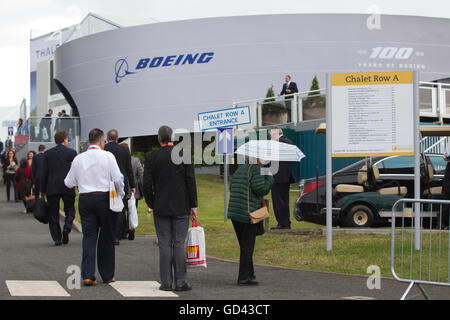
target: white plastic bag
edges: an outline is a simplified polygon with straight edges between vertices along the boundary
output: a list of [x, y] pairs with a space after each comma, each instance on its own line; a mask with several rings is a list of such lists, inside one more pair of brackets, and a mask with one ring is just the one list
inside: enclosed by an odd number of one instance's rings
[[206, 247], [204, 229], [198, 226], [196, 218], [192, 223], [192, 227], [188, 229], [186, 249], [186, 263], [188, 267], [202, 267], [207, 268], [206, 259]]
[[133, 193], [128, 201], [128, 211], [129, 229], [131, 230], [135, 230], [138, 226], [138, 215], [136, 205], [136, 200], [134, 195]]
[[124, 207], [123, 200], [121, 199], [116, 191], [115, 185], [113, 181], [110, 181], [110, 210], [116, 212], [122, 212], [122, 211]]
[[43, 126], [42, 137], [44, 141], [48, 141], [49, 139], [49, 133], [48, 135], [47, 129], [48, 128], [44, 127]]

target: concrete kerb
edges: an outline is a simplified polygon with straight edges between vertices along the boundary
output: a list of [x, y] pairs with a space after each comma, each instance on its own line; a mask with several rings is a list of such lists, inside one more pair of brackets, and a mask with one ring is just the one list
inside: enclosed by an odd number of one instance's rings
[[[336, 235], [349, 234], [356, 235], [354, 234], [367, 235], [387, 235], [391, 233], [391, 228], [333, 228], [333, 234]], [[269, 233], [278, 234], [283, 234], [304, 235], [319, 235], [326, 236], [326, 229], [282, 229], [280, 230], [270, 230]]]

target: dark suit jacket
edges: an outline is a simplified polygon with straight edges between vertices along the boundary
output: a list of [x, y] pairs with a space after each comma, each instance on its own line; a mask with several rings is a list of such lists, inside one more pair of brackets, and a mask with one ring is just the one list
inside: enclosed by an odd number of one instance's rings
[[45, 157], [43, 152], [36, 154], [33, 158], [31, 169], [32, 176], [34, 181], [35, 187], [36, 192], [41, 192], [41, 187], [42, 173], [44, 165]]
[[450, 162], [447, 164], [443, 180], [442, 185], [443, 186], [442, 193], [445, 195], [450, 195]]
[[124, 177], [125, 187], [125, 193], [128, 194], [131, 189], [135, 188], [135, 182], [132, 168], [131, 163], [131, 155], [128, 148], [122, 146], [115, 142], [110, 142], [105, 145], [104, 150], [112, 153], [115, 157], [120, 171]]
[[186, 164], [175, 165], [171, 159], [171, 154], [173, 147], [168, 146], [153, 152], [146, 157], [144, 168], [144, 196], [147, 204], [150, 208], [154, 209], [155, 215], [169, 217], [189, 215], [191, 209], [197, 207], [197, 194], [194, 170], [194, 166]]
[[[289, 87], [287, 87], [287, 83], [285, 83], [283, 84], [283, 88], [280, 94], [281, 95], [290, 95], [296, 93], [298, 93], [298, 88], [296, 83], [291, 81], [289, 85]], [[286, 92], [288, 89], [292, 91], [289, 93]], [[291, 97], [286, 98], [288, 99], [292, 99], [292, 95]]]
[[75, 195], [75, 192], [74, 188], [70, 189], [65, 186], [64, 181], [70, 169], [72, 161], [77, 155], [76, 151], [61, 144], [60, 144], [44, 153], [44, 158], [41, 179], [41, 192], [45, 193], [47, 196], [51, 195], [60, 194]]
[[[279, 168], [278, 173], [274, 175], [275, 184], [276, 183], [293, 183], [292, 170], [292, 162], [280, 162], [279, 164]], [[281, 136], [279, 140], [279, 142], [285, 143], [293, 145], [293, 142], [285, 136]]]

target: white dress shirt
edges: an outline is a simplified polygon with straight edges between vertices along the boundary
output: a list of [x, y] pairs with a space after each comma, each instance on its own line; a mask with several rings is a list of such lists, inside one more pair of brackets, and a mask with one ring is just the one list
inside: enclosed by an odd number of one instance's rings
[[80, 194], [96, 192], [109, 192], [110, 188], [110, 181], [115, 182], [116, 191], [120, 197], [124, 198], [124, 187], [123, 176], [121, 173], [116, 160], [113, 154], [107, 151], [102, 150], [97, 146], [90, 146], [87, 151], [77, 156], [73, 161], [69, 172], [64, 181], [65, 185], [69, 188], [77, 187]]

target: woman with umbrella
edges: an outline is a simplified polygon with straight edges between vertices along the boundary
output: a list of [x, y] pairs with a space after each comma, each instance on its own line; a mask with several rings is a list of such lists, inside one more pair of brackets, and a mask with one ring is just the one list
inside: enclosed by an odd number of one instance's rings
[[[237, 170], [231, 178], [230, 187], [230, 199], [228, 207], [228, 216], [232, 221], [238, 240], [240, 247], [240, 261], [239, 268], [238, 285], [256, 285], [253, 263], [253, 255], [256, 237], [257, 225], [250, 222], [250, 213], [260, 209], [263, 205], [262, 201], [264, 196], [269, 193], [274, 183], [274, 179], [272, 173], [276, 173], [280, 161], [301, 161], [305, 156], [297, 146], [271, 140], [251, 140], [237, 149], [236, 154], [245, 157], [246, 161]], [[266, 167], [265, 163], [271, 163], [270, 169]]]
[[230, 199], [228, 207], [228, 218], [232, 220], [233, 226], [236, 233], [240, 248], [240, 257], [238, 281], [238, 285], [246, 286], [259, 284], [255, 279], [253, 263], [253, 255], [257, 231], [257, 224], [251, 224], [249, 213], [260, 209], [263, 205], [263, 197], [270, 192], [274, 181], [272, 174], [269, 171], [267, 175], [262, 175], [263, 160], [257, 158], [257, 164], [246, 163], [241, 165], [232, 176], [230, 184]]

